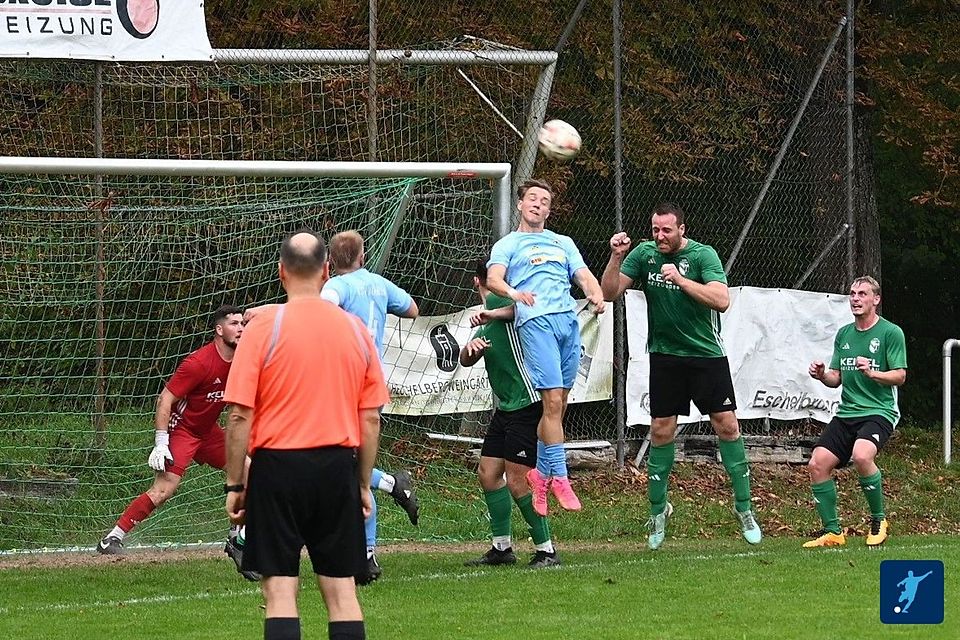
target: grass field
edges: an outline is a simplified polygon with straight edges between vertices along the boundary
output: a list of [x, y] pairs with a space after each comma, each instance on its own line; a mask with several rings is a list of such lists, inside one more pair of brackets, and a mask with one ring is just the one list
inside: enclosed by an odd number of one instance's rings
[[[802, 551], [799, 538], [775, 538], [753, 548], [738, 540], [669, 540], [659, 552], [649, 552], [636, 543], [603, 543], [601, 549], [582, 543], [562, 551], [563, 567], [538, 571], [519, 566], [476, 570], [461, 565], [476, 554], [462, 546], [383, 553], [384, 578], [361, 591], [369, 638], [557, 639], [718, 638], [960, 638], [960, 540], [953, 536], [895, 536], [880, 550], [866, 550], [860, 537], [843, 549]], [[133, 558], [118, 562], [100, 558], [69, 567], [49, 565], [0, 570], [0, 638], [160, 638], [197, 639], [262, 637], [262, 601], [256, 585], [242, 581], [227, 557], [206, 553], [207, 558], [141, 561]], [[882, 559], [942, 559], [946, 577], [946, 621], [938, 626], [882, 625], [879, 620], [879, 565]], [[313, 579], [304, 583], [301, 597], [303, 638], [326, 638], [326, 618]]]

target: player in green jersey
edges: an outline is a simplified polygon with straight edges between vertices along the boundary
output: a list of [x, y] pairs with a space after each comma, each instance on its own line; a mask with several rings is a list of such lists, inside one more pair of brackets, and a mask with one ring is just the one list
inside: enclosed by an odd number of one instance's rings
[[515, 564], [517, 560], [512, 548], [511, 499], [516, 503], [529, 527], [536, 551], [528, 566], [539, 568], [559, 565], [546, 517], [538, 515], [534, 509], [532, 495], [526, 481], [527, 472], [537, 464], [537, 429], [542, 413], [542, 402], [524, 367], [519, 339], [513, 323], [514, 301], [492, 294], [486, 287], [486, 260], [478, 262], [474, 284], [486, 309], [471, 319], [473, 325], [483, 325], [461, 350], [459, 358], [462, 366], [472, 366], [483, 359], [497, 404], [482, 447], [478, 475], [490, 516], [493, 547], [478, 559], [467, 562], [466, 566]]
[[703, 414], [709, 414], [711, 425], [718, 436], [721, 458], [733, 485], [735, 508], [744, 538], [751, 544], [760, 543], [762, 535], [751, 507], [749, 468], [736, 414], [736, 404], [729, 366], [720, 336], [720, 314], [729, 307], [729, 294], [725, 275], [717, 253], [712, 247], [685, 237], [686, 230], [683, 211], [671, 203], [662, 203], [654, 209], [651, 219], [653, 240], [642, 243], [631, 251], [631, 240], [625, 232], [616, 233], [610, 240], [611, 254], [601, 281], [605, 299], [614, 300], [634, 284], [644, 291], [647, 305], [648, 349], [650, 356], [650, 385], [651, 445], [647, 461], [650, 514], [648, 547], [655, 550], [663, 544], [666, 523], [674, 509], [667, 499], [668, 478], [675, 459], [674, 441], [678, 415], [688, 415], [691, 400]]
[[901, 328], [879, 315], [880, 285], [873, 277], [863, 276], [853, 280], [848, 300], [855, 321], [838, 330], [829, 369], [823, 361], [814, 361], [808, 368], [809, 375], [832, 389], [842, 385], [840, 405], [835, 416], [826, 427], [814, 448], [808, 465], [815, 505], [823, 524], [823, 531], [815, 539], [803, 544], [807, 548], [841, 546], [846, 542], [837, 513], [837, 490], [832, 471], [852, 461], [859, 474], [859, 482], [871, 510], [871, 527], [865, 545], [873, 547], [883, 544], [888, 536], [888, 525], [885, 517], [881, 473], [875, 462], [876, 456], [892, 434], [900, 416], [896, 388], [905, 383], [907, 366], [905, 339]]

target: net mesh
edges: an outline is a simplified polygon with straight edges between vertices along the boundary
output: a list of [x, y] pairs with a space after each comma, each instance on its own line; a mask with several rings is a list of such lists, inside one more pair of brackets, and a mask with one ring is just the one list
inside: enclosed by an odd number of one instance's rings
[[[282, 301], [276, 274], [278, 242], [285, 234], [307, 225], [327, 236], [347, 228], [365, 231], [368, 261], [412, 294], [425, 315], [442, 314], [476, 304], [471, 280], [478, 248], [490, 244], [493, 195], [487, 180], [194, 177], [190, 178], [5, 176], [2, 180], [0, 253], [4, 270], [0, 322], [0, 500], [3, 504], [0, 549], [91, 545], [110, 528], [128, 501], [146, 489], [152, 474], [146, 466], [156, 396], [184, 356], [211, 339], [208, 315], [220, 304], [248, 305]], [[225, 534], [219, 471], [193, 466], [175, 497], [130, 534], [130, 544], [221, 539]], [[463, 461], [430, 463], [436, 452], [424, 432], [460, 433], [462, 419], [386, 417], [380, 466], [387, 470], [409, 467], [422, 470], [420, 481], [445, 486], [464, 484]], [[429, 536], [463, 535], [458, 520], [432, 511], [422, 528]], [[383, 535], [402, 525], [402, 511], [382, 509]]]

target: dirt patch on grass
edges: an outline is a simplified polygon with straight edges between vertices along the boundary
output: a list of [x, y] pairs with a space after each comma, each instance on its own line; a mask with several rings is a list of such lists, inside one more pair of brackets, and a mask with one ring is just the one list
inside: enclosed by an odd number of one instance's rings
[[[190, 546], [161, 548], [130, 548], [122, 555], [102, 555], [93, 550], [85, 551], [40, 551], [0, 555], [0, 570], [13, 570], [29, 568], [67, 568], [121, 565], [133, 565], [164, 564], [209, 559], [228, 559], [219, 545]], [[455, 554], [475, 552], [481, 553], [486, 550], [487, 541], [469, 542], [443, 542], [415, 541], [386, 544], [377, 547], [377, 555], [388, 555], [394, 553], [432, 553]], [[628, 551], [635, 546], [638, 551], [646, 546], [642, 544], [625, 541], [611, 541], [571, 541], [562, 543], [562, 551], [592, 551], [618, 549]]]

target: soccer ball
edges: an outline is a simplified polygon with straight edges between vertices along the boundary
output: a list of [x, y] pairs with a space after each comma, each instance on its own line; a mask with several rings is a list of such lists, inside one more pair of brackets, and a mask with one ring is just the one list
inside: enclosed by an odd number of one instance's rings
[[558, 161], [569, 161], [579, 153], [581, 145], [581, 136], [573, 126], [564, 121], [555, 119], [545, 123], [538, 132], [539, 150], [548, 158]]

